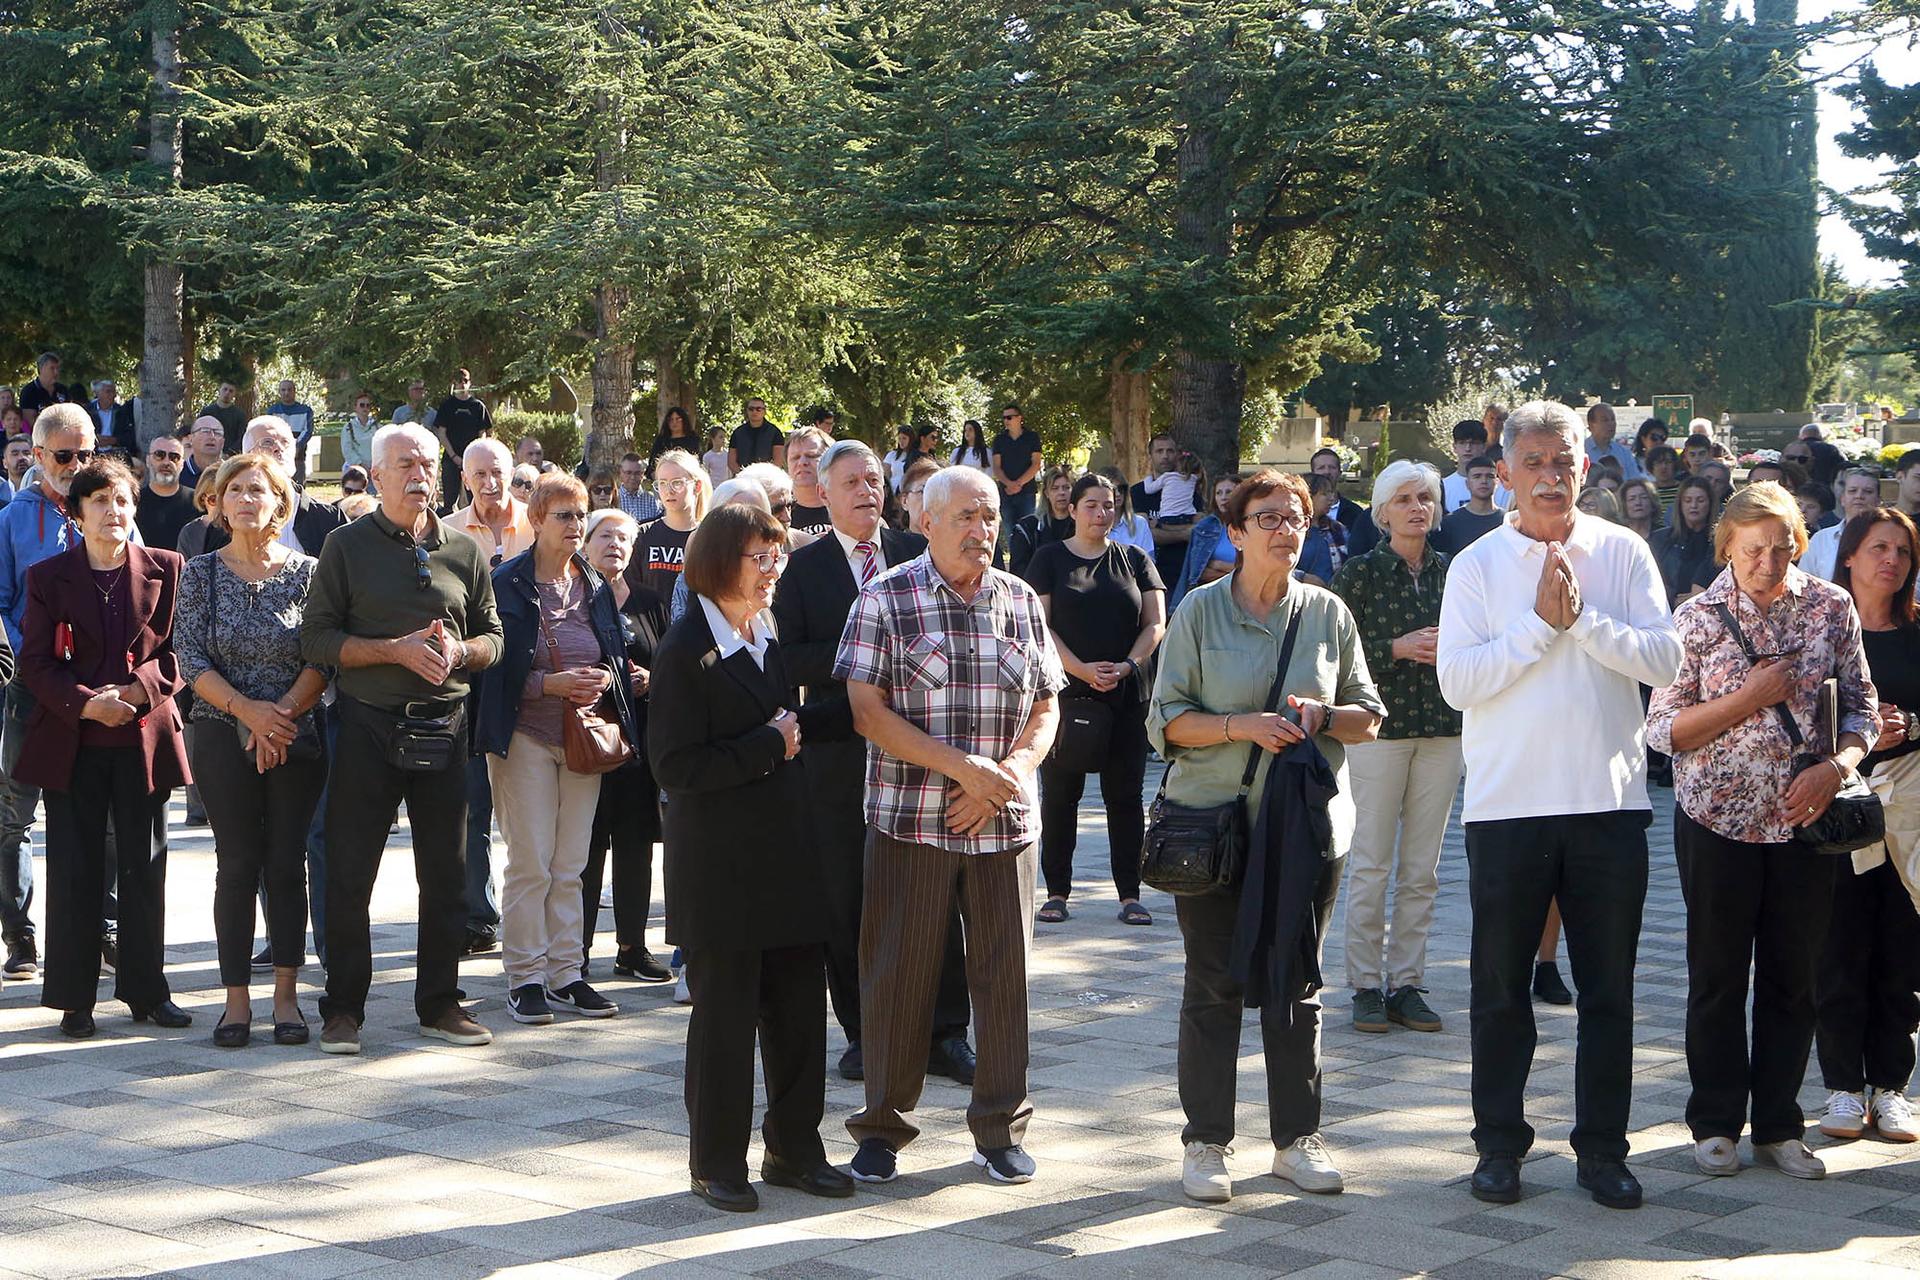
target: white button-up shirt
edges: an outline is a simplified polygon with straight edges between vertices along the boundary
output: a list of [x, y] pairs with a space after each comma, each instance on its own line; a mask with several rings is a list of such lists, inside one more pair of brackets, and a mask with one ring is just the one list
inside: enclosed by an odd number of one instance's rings
[[[839, 542], [848, 561], [856, 586], [860, 585], [865, 563], [865, 555], [857, 550], [858, 541], [835, 527], [832, 534]], [[880, 529], [876, 528], [873, 536], [868, 541], [873, 550], [876, 567], [876, 576], [888, 568], [881, 539]]]
[[1459, 553], [1450, 564], [1439, 627], [1436, 664], [1441, 693], [1462, 713], [1466, 789], [1463, 822], [1650, 809], [1645, 783], [1644, 716], [1638, 686], [1666, 686], [1678, 671], [1682, 654], [1659, 570], [1648, 546], [1629, 530], [1580, 512], [1565, 547], [1580, 588], [1582, 613], [1566, 632], [1556, 631], [1533, 611], [1547, 546], [1519, 532], [1512, 519]]

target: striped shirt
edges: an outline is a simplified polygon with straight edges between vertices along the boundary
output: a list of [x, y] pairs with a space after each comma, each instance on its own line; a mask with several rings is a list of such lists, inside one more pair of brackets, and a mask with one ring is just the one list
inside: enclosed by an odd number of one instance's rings
[[[924, 554], [876, 578], [858, 597], [844, 629], [834, 667], [835, 678], [877, 686], [887, 697], [892, 710], [938, 741], [996, 761], [1008, 756], [1033, 715], [1035, 704], [1065, 688], [1066, 677], [1036, 594], [1024, 581], [989, 568], [971, 601], [961, 598]], [[949, 780], [931, 769], [888, 755], [869, 742], [865, 813], [870, 824], [896, 839], [967, 853], [996, 853], [1024, 846], [1038, 837], [1037, 803], [1030, 779], [1020, 794], [973, 835], [951, 834], [945, 824]]]

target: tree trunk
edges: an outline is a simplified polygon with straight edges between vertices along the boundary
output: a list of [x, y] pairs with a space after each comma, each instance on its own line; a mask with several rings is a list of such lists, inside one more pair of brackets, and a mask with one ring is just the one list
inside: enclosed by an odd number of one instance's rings
[[700, 430], [701, 424], [697, 406], [697, 389], [693, 381], [679, 367], [677, 353], [670, 348], [662, 347], [656, 353], [657, 414], [656, 429], [663, 422], [667, 409], [678, 406], [684, 410], [697, 435]]
[[[1208, 49], [1196, 48], [1183, 111], [1184, 120], [1176, 155], [1177, 187], [1177, 234], [1197, 274], [1205, 277], [1195, 291], [1219, 300], [1231, 295], [1228, 277], [1232, 233], [1226, 176], [1219, 148], [1217, 120], [1227, 100], [1227, 85], [1217, 78], [1216, 62]], [[1184, 449], [1194, 453], [1212, 476], [1238, 469], [1245, 376], [1244, 365], [1229, 356], [1232, 320], [1220, 317], [1217, 334], [1204, 343], [1219, 350], [1201, 350], [1194, 334], [1173, 359], [1170, 377], [1172, 433]]]
[[604, 284], [595, 291], [596, 335], [592, 373], [593, 397], [590, 434], [586, 454], [590, 472], [617, 470], [620, 458], [633, 447], [634, 420], [632, 398], [635, 349], [633, 343], [616, 338], [629, 295], [626, 287]]
[[[176, 264], [150, 261], [144, 265], [144, 328], [138, 415], [141, 452], [153, 438], [179, 428], [187, 386], [185, 315], [183, 272]], [[151, 35], [153, 79], [148, 162], [160, 172], [163, 184], [176, 188], [181, 180], [182, 127], [179, 114], [180, 72], [178, 13], [173, 5], [156, 4]]]
[[1125, 367], [1126, 356], [1116, 358], [1110, 365], [1108, 387], [1112, 459], [1115, 465], [1128, 477], [1145, 475], [1148, 456], [1147, 446], [1150, 430], [1151, 376], [1149, 372], [1130, 372]]

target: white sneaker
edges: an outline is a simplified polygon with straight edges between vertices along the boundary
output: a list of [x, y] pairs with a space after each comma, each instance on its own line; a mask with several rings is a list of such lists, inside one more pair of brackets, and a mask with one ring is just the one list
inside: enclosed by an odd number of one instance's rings
[[693, 1005], [693, 1000], [688, 983], [686, 967], [683, 963], [677, 974], [673, 995], [674, 1003], [685, 1005]]
[[1830, 1095], [1825, 1113], [1818, 1125], [1821, 1132], [1827, 1136], [1842, 1139], [1853, 1139], [1861, 1137], [1866, 1124], [1866, 1099], [1864, 1094], [1845, 1091], [1834, 1091]]
[[1228, 1202], [1232, 1196], [1231, 1178], [1225, 1160], [1232, 1148], [1220, 1145], [1194, 1141], [1186, 1144], [1183, 1162], [1182, 1187], [1185, 1194], [1194, 1200], [1210, 1203]]
[[1331, 1159], [1321, 1136], [1316, 1133], [1303, 1136], [1286, 1148], [1276, 1151], [1273, 1163], [1273, 1175], [1291, 1182], [1302, 1191], [1317, 1194], [1334, 1194], [1344, 1190], [1344, 1181]]
[[1722, 1136], [1701, 1140], [1695, 1144], [1694, 1159], [1697, 1168], [1702, 1172], [1712, 1176], [1736, 1176], [1741, 1169], [1737, 1143], [1730, 1139]]
[[1778, 1143], [1753, 1145], [1756, 1164], [1773, 1167], [1792, 1177], [1810, 1180], [1823, 1179], [1826, 1175], [1825, 1165], [1800, 1139], [1789, 1139]]
[[603, 890], [600, 896], [599, 908], [603, 910], [609, 910], [614, 907], [613, 888], [609, 883]]
[[1920, 1133], [1916, 1132], [1912, 1104], [1901, 1090], [1876, 1090], [1872, 1097], [1872, 1117], [1880, 1137], [1888, 1141], [1903, 1143], [1914, 1142]]

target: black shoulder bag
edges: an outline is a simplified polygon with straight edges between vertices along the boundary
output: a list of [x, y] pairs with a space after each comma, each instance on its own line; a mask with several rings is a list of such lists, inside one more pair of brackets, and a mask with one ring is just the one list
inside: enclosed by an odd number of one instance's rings
[[[1199, 895], [1231, 891], [1239, 885], [1247, 865], [1249, 834], [1246, 805], [1262, 750], [1257, 742], [1249, 745], [1248, 758], [1236, 797], [1225, 803], [1202, 807], [1186, 806], [1165, 799], [1165, 775], [1152, 803], [1143, 847], [1141, 877], [1144, 884], [1176, 896]], [[1285, 632], [1278, 668], [1263, 709], [1272, 714], [1280, 702], [1301, 618], [1297, 608]]]
[[[1856, 769], [1843, 784], [1828, 808], [1815, 822], [1793, 828], [1794, 840], [1815, 854], [1846, 854], [1885, 840], [1885, 809]], [[1792, 777], [1812, 767], [1831, 767], [1827, 758], [1806, 752], [1804, 739], [1785, 701], [1773, 707], [1790, 742], [1794, 757]], [[1829, 735], [1838, 739], [1838, 678], [1830, 677], [1822, 683], [1821, 704], [1829, 709], [1826, 718]], [[1754, 661], [1754, 652], [1740, 628], [1730, 606], [1723, 601], [1714, 606], [1749, 662]]]

